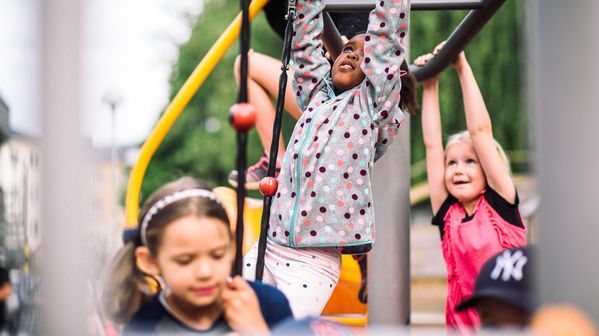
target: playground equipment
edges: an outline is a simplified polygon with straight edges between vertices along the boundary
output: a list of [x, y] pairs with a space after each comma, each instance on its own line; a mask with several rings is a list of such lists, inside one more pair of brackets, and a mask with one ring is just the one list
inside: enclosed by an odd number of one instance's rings
[[[149, 163], [156, 150], [183, 110], [200, 87], [216, 66], [221, 58], [234, 42], [240, 32], [241, 20], [241, 15], [240, 13], [227, 28], [204, 57], [167, 107], [164, 113], [150, 134], [142, 147], [137, 161], [132, 169], [128, 184], [126, 199], [126, 225], [130, 227], [135, 226], [137, 222], [139, 213], [139, 198], [142, 182]], [[269, 0], [254, 0], [250, 6], [249, 11], [249, 18], [253, 19]]]
[[[233, 21], [202, 60], [169, 105], [141, 149], [139, 158], [132, 169], [126, 196], [126, 218], [128, 227], [136, 225], [138, 218], [139, 196], [144, 174], [155, 151], [191, 98], [208, 76], [239, 33], [242, 22], [247, 31], [249, 22], [269, 0], [254, 0], [248, 8], [248, 0], [242, 0], [242, 7], [246, 9]], [[472, 39], [506, 0], [455, 1], [449, 0], [412, 0], [412, 10], [440, 10], [467, 9], [471, 10], [447, 40], [446, 47], [423, 68], [411, 68], [414, 75], [420, 80], [428, 78], [442, 71]], [[237, 136], [239, 149], [236, 171], [245, 172], [245, 147], [247, 132], [252, 125], [250, 107], [244, 104], [247, 100], [245, 89], [245, 77], [247, 73], [246, 59], [248, 35], [243, 35], [242, 39], [241, 86], [237, 105], [232, 108], [232, 124], [239, 131]], [[381, 303], [370, 301], [396, 318], [383, 322], [409, 323], [409, 296], [397, 293], [409, 293], [408, 281], [398, 280], [399, 284], [391, 285], [383, 281], [379, 283], [375, 273], [371, 278], [375, 287], [385, 288], [386, 295], [392, 302]], [[247, 246], [256, 231], [254, 221], [258, 210], [250, 208], [251, 225], [244, 225], [244, 216], [235, 216], [237, 224], [235, 228], [238, 246], [235, 273], [241, 273], [241, 246]], [[264, 235], [268, 222], [270, 199], [276, 189], [276, 180], [270, 179], [262, 183], [261, 189], [265, 195], [262, 221], [258, 264], [256, 278], [261, 279], [260, 256], [264, 254], [266, 240]], [[368, 10], [374, 6], [374, 0], [326, 0], [327, 11], [345, 11]], [[273, 139], [268, 176], [274, 176], [274, 170], [279, 136], [284, 95], [278, 95]], [[323, 40], [330, 49], [338, 52], [341, 48], [341, 39], [327, 13], [325, 17], [325, 32]], [[403, 230], [398, 235], [395, 231], [389, 235], [379, 231], [379, 235], [384, 237], [392, 244], [406, 248], [409, 231]], [[238, 174], [239, 178], [236, 197], [237, 213], [242, 213], [245, 206], [244, 174]], [[407, 216], [402, 216], [399, 221], [388, 216], [379, 217], [380, 227], [408, 227]], [[287, 78], [285, 68], [289, 58], [288, 46], [283, 55], [283, 69], [278, 91], [284, 90]], [[395, 275], [397, 280], [400, 274], [409, 275], [409, 258], [402, 257], [400, 261], [398, 271]], [[342, 279], [355, 279], [355, 268], [351, 268], [351, 262], [344, 258], [344, 265], [349, 266], [342, 274]], [[374, 269], [385, 269], [389, 263], [387, 259], [375, 259]], [[292, 20], [288, 20], [285, 43], [290, 43]], [[288, 16], [293, 19], [295, 0], [290, 0]], [[395, 165], [407, 171], [410, 165], [406, 160]], [[354, 307], [359, 315], [364, 313], [364, 307]], [[249, 231], [244, 237], [244, 227]], [[385, 258], [393, 258], [394, 252]], [[397, 297], [401, 298], [400, 302], [394, 302]], [[326, 312], [337, 313], [334, 309]], [[331, 301], [336, 299], [335, 293]]]
[[[364, 325], [365, 321], [364, 315], [367, 310], [367, 306], [358, 300], [358, 294], [360, 287], [361, 278], [359, 266], [355, 260], [350, 256], [344, 254], [342, 262], [342, 269], [339, 282], [328, 304], [323, 312], [326, 315], [337, 315], [336, 318], [340, 320], [355, 325]], [[250, 198], [246, 198], [243, 219], [245, 224], [242, 248], [244, 254], [248, 251], [258, 238], [260, 233], [260, 225], [263, 209], [261, 200]], [[231, 223], [235, 223], [237, 219], [237, 214], [236, 204], [237, 196], [235, 190], [227, 187], [218, 187], [213, 190], [222, 202], [229, 216]], [[340, 314], [347, 316], [351, 314], [352, 318], [339, 319]]]

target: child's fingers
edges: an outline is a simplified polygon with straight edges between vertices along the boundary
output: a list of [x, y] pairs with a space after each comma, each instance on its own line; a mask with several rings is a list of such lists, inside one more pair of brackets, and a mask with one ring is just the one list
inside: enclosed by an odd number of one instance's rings
[[222, 289], [221, 299], [225, 304], [231, 301], [232, 299], [235, 295], [235, 291], [231, 289], [230, 289], [226, 286]]
[[239, 291], [231, 289], [225, 289], [222, 294], [221, 299], [222, 297], [223, 307], [226, 309], [234, 309], [234, 310], [242, 308], [244, 305], [245, 299], [243, 295]]
[[238, 275], [234, 277], [228, 283], [229, 288], [231, 288], [237, 290], [243, 290], [249, 287], [249, 284], [240, 276]]
[[444, 41], [442, 42], [435, 47], [433, 53], [435, 55], [443, 48], [446, 43], [446, 41]]
[[249, 303], [256, 300], [255, 294], [253, 290], [247, 281], [240, 276], [235, 276], [229, 283], [229, 287], [228, 291], [232, 293], [231, 297], [235, 297], [231, 300], [233, 301], [237, 300], [245, 303]]
[[251, 299], [251, 295], [253, 292], [253, 290], [249, 284], [241, 276], [237, 276], [227, 283], [227, 292], [231, 293], [230, 295], [242, 300], [247, 301]]
[[222, 296], [221, 295], [224, 309], [231, 312], [239, 312], [239, 310], [245, 309], [253, 304], [258, 302], [253, 291], [247, 282], [243, 278], [239, 277], [234, 277], [228, 284], [223, 291]]
[[435, 56], [429, 52], [428, 54], [422, 55], [418, 57], [414, 60], [414, 64], [418, 66], [423, 66]]

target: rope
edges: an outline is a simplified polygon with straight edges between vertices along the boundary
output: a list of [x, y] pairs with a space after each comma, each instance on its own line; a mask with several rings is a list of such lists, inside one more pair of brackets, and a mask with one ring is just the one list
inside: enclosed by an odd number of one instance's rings
[[[276, 105], [275, 119], [273, 125], [273, 135], [271, 143], [268, 168], [267, 173], [267, 177], [274, 177], [278, 152], [279, 142], [282, 124], [282, 117], [285, 99], [285, 94], [287, 82], [287, 71], [289, 66], [291, 46], [291, 42], [293, 33], [293, 22], [295, 19], [295, 0], [289, 0], [288, 5], [288, 13], [286, 17], [287, 21], [284, 38], [282, 59], [281, 74], [279, 80], [279, 86]], [[255, 277], [256, 281], [262, 281], [264, 266], [264, 260], [266, 245], [266, 238], [269, 226], [271, 203], [272, 205], [272, 196], [265, 196], [263, 202], [263, 208], [259, 241], [258, 246], [258, 253], [256, 265], [256, 273]]]
[[[243, 249], [244, 221], [243, 221], [245, 193], [245, 187], [247, 160], [246, 154], [247, 150], [247, 131], [237, 131], [237, 161], [238, 181], [236, 190], [237, 194], [237, 210], [236, 235], [236, 249], [235, 262], [233, 270], [233, 275], [241, 275], [243, 264]], [[240, 84], [237, 102], [244, 103], [248, 102], [247, 87], [248, 56], [250, 37], [249, 6], [250, 0], [240, 0], [242, 15], [240, 42]]]

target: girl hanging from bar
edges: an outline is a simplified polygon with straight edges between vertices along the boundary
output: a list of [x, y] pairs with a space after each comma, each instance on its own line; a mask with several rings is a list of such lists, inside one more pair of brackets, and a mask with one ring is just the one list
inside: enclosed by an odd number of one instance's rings
[[[296, 125], [282, 163], [278, 191], [274, 198], [265, 257], [264, 281], [275, 285], [287, 295], [296, 318], [320, 314], [327, 302], [339, 278], [341, 253], [359, 254], [368, 252], [372, 247], [375, 237], [371, 177], [374, 161], [381, 157], [393, 140], [403, 119], [401, 108], [409, 107], [406, 103], [414, 101], [414, 81], [403, 90], [402, 78], [408, 75], [403, 42], [408, 30], [410, 7], [410, 0], [380, 0], [371, 13], [367, 32], [350, 39], [332, 65], [325, 58], [320, 38], [323, 29], [322, 14], [324, 1], [298, 1], [294, 37], [292, 43], [294, 72], [293, 91], [298, 105], [303, 112]], [[253, 278], [256, 265], [257, 244], [246, 256], [244, 263], [244, 277]]]

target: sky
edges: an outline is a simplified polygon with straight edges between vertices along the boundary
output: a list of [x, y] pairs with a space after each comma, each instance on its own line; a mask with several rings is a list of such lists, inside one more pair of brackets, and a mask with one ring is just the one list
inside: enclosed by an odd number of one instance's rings
[[[178, 46], [190, 37], [190, 23], [184, 14], [198, 15], [202, 8], [202, 0], [82, 0], [83, 8], [82, 18], [83, 38], [81, 54], [82, 60], [82, 132], [91, 139], [94, 146], [105, 147], [111, 144], [111, 111], [106, 99], [118, 101], [115, 113], [115, 136], [118, 145], [132, 145], [144, 140], [168, 102], [168, 80], [171, 68], [178, 55]], [[42, 0], [0, 0], [0, 94], [10, 108], [10, 124], [13, 131], [38, 137], [41, 133], [40, 115], [44, 112], [40, 103], [40, 5]]]

